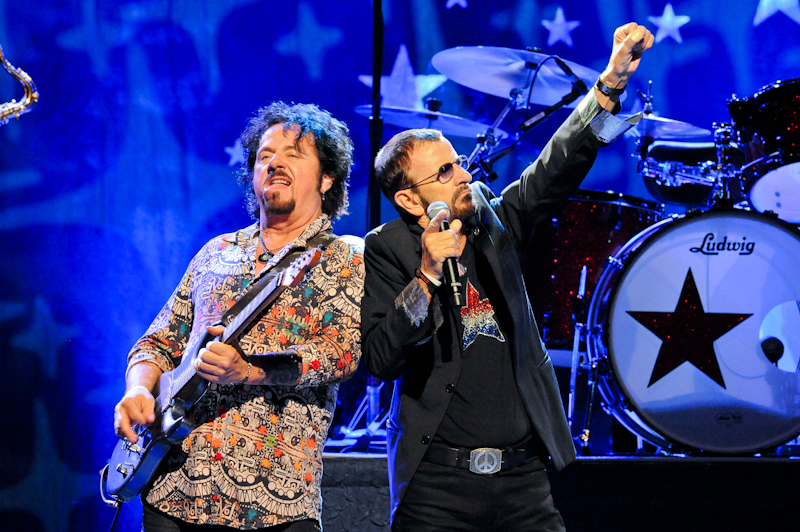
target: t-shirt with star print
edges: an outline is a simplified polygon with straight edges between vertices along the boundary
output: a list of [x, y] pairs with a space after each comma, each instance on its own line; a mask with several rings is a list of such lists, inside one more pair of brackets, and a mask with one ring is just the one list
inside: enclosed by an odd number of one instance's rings
[[480, 254], [476, 255], [471, 244], [467, 243], [459, 262], [467, 269], [461, 280], [466, 286], [466, 299], [460, 311], [461, 321], [457, 326], [462, 350], [462, 368], [446, 413], [437, 431], [436, 440], [451, 446], [475, 448], [482, 447], [504, 448], [524, 442], [531, 436], [532, 427], [518, 392], [512, 365], [510, 342], [502, 327], [511, 320], [503, 317], [505, 311], [501, 302], [502, 297], [485, 260]]

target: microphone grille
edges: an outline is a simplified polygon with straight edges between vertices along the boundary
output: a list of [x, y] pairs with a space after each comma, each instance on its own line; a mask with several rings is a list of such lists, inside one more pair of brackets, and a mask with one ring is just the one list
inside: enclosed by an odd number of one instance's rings
[[432, 220], [439, 212], [444, 211], [447, 213], [445, 217], [449, 219], [450, 214], [450, 210], [448, 206], [445, 202], [441, 201], [436, 201], [431, 203], [427, 209], [427, 216]]

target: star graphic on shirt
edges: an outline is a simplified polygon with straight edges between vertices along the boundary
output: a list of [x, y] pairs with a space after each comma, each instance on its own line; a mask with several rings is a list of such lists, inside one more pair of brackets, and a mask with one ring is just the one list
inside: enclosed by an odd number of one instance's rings
[[572, 48], [573, 44], [570, 33], [574, 29], [581, 25], [581, 21], [567, 21], [562, 8], [558, 7], [554, 20], [541, 20], [542, 25], [549, 31], [549, 35], [547, 45], [551, 46], [557, 42], [562, 41]]
[[800, 0], [760, 0], [753, 22], [753, 26], [758, 26], [768, 18], [780, 11], [788, 16], [797, 23], [800, 24]]
[[468, 7], [467, 4], [467, 0], [447, 0], [446, 9], [450, 9], [456, 5], [466, 9]]
[[461, 308], [462, 322], [464, 327], [463, 340], [463, 348], [465, 349], [474, 342], [478, 335], [483, 335], [504, 342], [505, 338], [495, 319], [495, 313], [491, 304], [488, 298], [481, 300], [478, 292], [469, 281], [467, 284], [467, 304]]
[[321, 80], [323, 76], [323, 70], [324, 58], [326, 50], [340, 43], [343, 39], [342, 31], [335, 27], [321, 26], [317, 21], [314, 15], [314, 11], [306, 2], [298, 4], [298, 25], [295, 30], [275, 41], [274, 49], [280, 54], [289, 56], [298, 55], [305, 64], [309, 77], [314, 80]]
[[[441, 85], [448, 79], [442, 75], [415, 75], [411, 63], [408, 51], [405, 44], [401, 44], [390, 75], [381, 77], [381, 87], [382, 105], [388, 107], [398, 107], [412, 109], [424, 109], [421, 99]], [[372, 87], [373, 79], [372, 75], [359, 75], [357, 79], [369, 87]]]
[[662, 16], [658, 17], [648, 16], [649, 21], [658, 26], [658, 30], [655, 37], [655, 42], [658, 43], [667, 37], [671, 37], [679, 43], [682, 43], [682, 38], [679, 31], [679, 28], [690, 21], [690, 16], [676, 16], [671, 4], [667, 3], [664, 9]]
[[685, 362], [692, 364], [722, 387], [726, 389], [714, 348], [714, 342], [753, 314], [717, 313], [705, 313], [691, 270], [689, 269], [682, 288], [680, 298], [673, 312], [628, 311], [628, 314], [662, 340], [662, 344], [657, 357], [648, 387], [652, 385]]
[[224, 151], [229, 155], [229, 160], [228, 165], [232, 166], [245, 163], [244, 151], [241, 139], [237, 138], [233, 146], [229, 147], [223, 147]]

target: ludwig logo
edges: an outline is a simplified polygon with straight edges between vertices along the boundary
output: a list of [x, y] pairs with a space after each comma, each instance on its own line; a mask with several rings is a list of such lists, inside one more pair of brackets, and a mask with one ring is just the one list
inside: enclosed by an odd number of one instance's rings
[[738, 252], [739, 255], [749, 255], [753, 253], [756, 242], [747, 242], [746, 237], [742, 237], [741, 241], [728, 240], [727, 234], [722, 240], [716, 240], [714, 233], [706, 233], [700, 246], [689, 248], [692, 253], [701, 253], [705, 255], [718, 255], [722, 252]]

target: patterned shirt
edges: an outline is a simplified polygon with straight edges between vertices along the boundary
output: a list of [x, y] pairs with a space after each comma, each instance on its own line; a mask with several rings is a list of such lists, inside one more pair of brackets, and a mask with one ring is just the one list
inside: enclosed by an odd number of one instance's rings
[[[295, 386], [221, 385], [212, 384], [192, 412], [197, 426], [186, 439], [172, 449], [163, 462], [154, 483], [145, 494], [147, 502], [166, 513], [191, 523], [223, 525], [241, 529], [261, 528], [301, 519], [320, 519], [321, 501], [322, 450], [335, 407], [338, 385], [355, 371], [360, 357], [360, 307], [364, 280], [363, 240], [353, 237], [342, 237], [329, 244], [318, 263], [297, 286], [284, 291], [255, 326], [239, 342], [247, 354], [294, 353], [302, 358], [301, 382]], [[197, 343], [204, 337], [206, 326], [215, 323], [251, 285], [274, 267], [291, 249], [304, 248], [308, 239], [331, 226], [325, 214], [313, 222], [300, 237], [273, 257], [255, 279], [253, 275], [257, 245], [258, 225], [212, 239], [195, 255], [175, 292], [128, 356], [128, 366], [145, 361], [156, 364], [163, 372], [175, 369], [184, 353], [194, 353]]]

